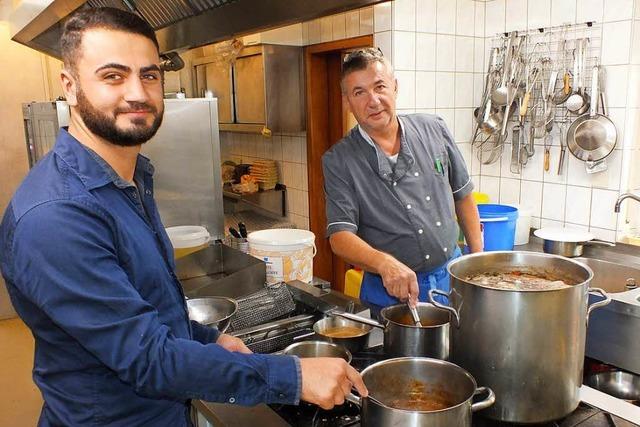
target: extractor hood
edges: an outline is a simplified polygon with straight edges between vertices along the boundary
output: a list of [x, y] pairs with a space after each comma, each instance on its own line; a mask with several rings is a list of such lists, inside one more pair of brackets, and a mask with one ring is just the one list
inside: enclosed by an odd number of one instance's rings
[[58, 58], [60, 54], [58, 43], [65, 17], [85, 3], [91, 7], [110, 6], [136, 12], [155, 28], [162, 54], [184, 50], [276, 27], [304, 21], [378, 3], [383, 0], [88, 0], [53, 0], [47, 3], [39, 13], [15, 33], [13, 40]]

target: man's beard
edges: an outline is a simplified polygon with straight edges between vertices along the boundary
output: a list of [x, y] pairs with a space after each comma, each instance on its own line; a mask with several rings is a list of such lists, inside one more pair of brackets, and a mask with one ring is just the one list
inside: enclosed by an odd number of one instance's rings
[[[124, 108], [117, 108], [112, 112], [113, 116], [106, 114], [95, 108], [87, 98], [81, 88], [78, 88], [77, 97], [77, 104], [76, 108], [84, 123], [91, 132], [113, 144], [124, 147], [141, 145], [153, 137], [162, 123], [163, 115], [163, 108], [159, 113], [153, 105], [142, 102], [128, 102], [128, 107]], [[154, 118], [150, 126], [146, 126], [146, 119], [138, 119], [130, 120], [134, 127], [126, 130], [118, 128], [116, 122], [118, 114], [133, 111], [142, 111], [150, 111]]]

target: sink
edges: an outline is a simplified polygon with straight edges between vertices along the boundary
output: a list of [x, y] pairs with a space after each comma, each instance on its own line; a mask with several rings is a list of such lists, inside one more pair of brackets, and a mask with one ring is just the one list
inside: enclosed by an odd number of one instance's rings
[[[640, 284], [640, 268], [636, 266], [590, 258], [579, 257], [574, 259], [589, 266], [595, 273], [589, 287], [604, 289], [612, 299], [610, 304], [592, 312], [588, 321], [585, 354], [589, 357], [635, 373], [640, 375], [640, 340], [638, 340], [638, 331], [640, 331], [640, 288], [634, 289], [627, 289], [627, 279], [633, 279]], [[603, 299], [601, 296], [589, 295], [589, 305]]]
[[636, 283], [640, 284], [640, 268], [636, 268], [621, 264], [597, 259], [580, 257], [574, 259], [590, 267], [594, 273], [594, 277], [591, 283], [591, 287], [601, 288], [610, 293], [617, 293], [629, 291], [626, 286], [628, 279], [634, 279]]

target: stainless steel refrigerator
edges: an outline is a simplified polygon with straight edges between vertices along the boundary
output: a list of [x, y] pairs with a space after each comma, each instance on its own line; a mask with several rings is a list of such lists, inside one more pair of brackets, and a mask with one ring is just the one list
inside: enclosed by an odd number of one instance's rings
[[[166, 99], [163, 123], [154, 138], [143, 145], [142, 154], [150, 158], [155, 168], [154, 179], [155, 196], [163, 222], [166, 227], [181, 225], [204, 225], [214, 239], [224, 238], [224, 224], [217, 98], [194, 98], [192, 99]], [[62, 101], [54, 102], [36, 102], [23, 105], [24, 120], [27, 148], [31, 167], [53, 147], [58, 128], [68, 125], [68, 106]]]

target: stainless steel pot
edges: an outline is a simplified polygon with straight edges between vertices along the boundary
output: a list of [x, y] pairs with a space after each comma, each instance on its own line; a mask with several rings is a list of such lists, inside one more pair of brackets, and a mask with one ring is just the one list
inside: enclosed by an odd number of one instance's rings
[[326, 357], [341, 358], [350, 363], [352, 359], [351, 353], [344, 347], [340, 345], [323, 341], [302, 341], [304, 342], [295, 343], [290, 345], [283, 350], [283, 354], [288, 355], [294, 355], [301, 358], [322, 357]]
[[[381, 361], [366, 368], [362, 373], [363, 380], [369, 392], [369, 397], [361, 398], [351, 395], [347, 399], [361, 406], [361, 422], [364, 427], [384, 427], [391, 426], [414, 427], [470, 427], [472, 422], [472, 413], [490, 407], [496, 401], [493, 391], [486, 387], [478, 387], [474, 379], [468, 372], [456, 365], [445, 361], [427, 358], [406, 357]], [[475, 395], [486, 394], [486, 398], [480, 402], [471, 403]], [[429, 409], [435, 401], [444, 409]], [[423, 409], [400, 409], [398, 408], [419, 408]]]
[[431, 357], [444, 360], [449, 358], [449, 313], [428, 303], [418, 303], [416, 307], [422, 326], [415, 326], [408, 304], [400, 304], [387, 307], [381, 310], [382, 323], [373, 320], [348, 313], [335, 313], [339, 316], [371, 326], [380, 328], [384, 330], [384, 352], [392, 357], [412, 356], [421, 357]]
[[234, 299], [218, 296], [213, 297], [208, 297], [187, 299], [187, 304], [189, 319], [205, 325], [217, 328], [220, 332], [224, 333], [227, 329], [231, 321], [232, 316], [236, 313], [238, 308], [237, 303]]
[[592, 233], [575, 229], [551, 227], [546, 227], [534, 231], [534, 235], [543, 240], [543, 249], [545, 253], [560, 255], [566, 257], [578, 257], [582, 255], [584, 246], [605, 246], [614, 247], [614, 243], [596, 239]]
[[[338, 317], [327, 317], [318, 321], [314, 324], [313, 329], [316, 334], [321, 339], [328, 342], [340, 345], [347, 349], [352, 353], [361, 351], [367, 347], [369, 335], [373, 327], [369, 325]], [[353, 336], [341, 337], [332, 336], [328, 335], [329, 331], [344, 327], [357, 328], [361, 333]]]
[[631, 373], [620, 371], [613, 371], [611, 372], [601, 372], [588, 376], [585, 383], [589, 386], [620, 399], [636, 402], [640, 400], [640, 376]]
[[[593, 310], [608, 304], [612, 300], [602, 289], [588, 288], [594, 274], [588, 266], [566, 258], [554, 255], [517, 251], [513, 252], [488, 252], [469, 255], [454, 260], [447, 266], [451, 279], [451, 290], [449, 294], [435, 290], [429, 291], [429, 297], [436, 306], [449, 310], [452, 315], [451, 340], [451, 360], [470, 372], [477, 381], [493, 389], [497, 397], [495, 405], [484, 413], [489, 417], [503, 421], [519, 423], [542, 423], [561, 418], [572, 412], [580, 402], [579, 389], [582, 383], [582, 378], [587, 320]], [[474, 274], [520, 271], [562, 278], [573, 285], [563, 289], [532, 291], [504, 290], [471, 283], [465, 279]], [[600, 294], [604, 300], [589, 306], [587, 297], [590, 292]], [[434, 294], [449, 296], [449, 306], [444, 306], [433, 299]]]

